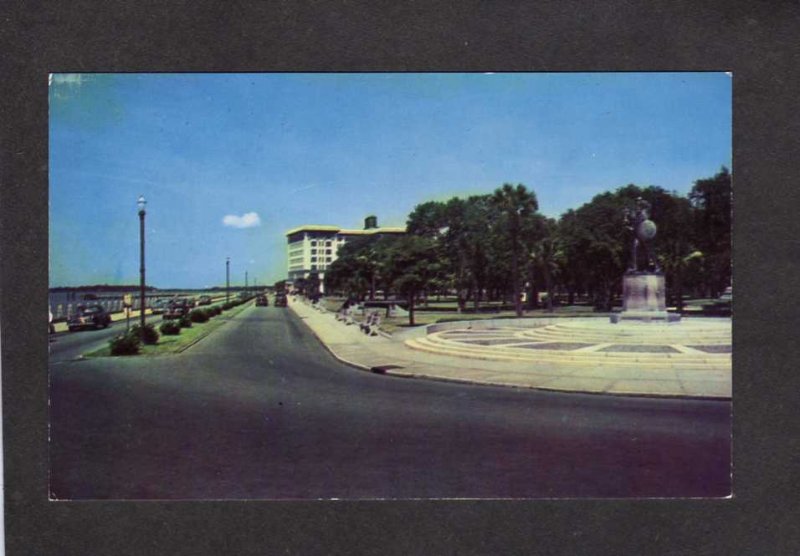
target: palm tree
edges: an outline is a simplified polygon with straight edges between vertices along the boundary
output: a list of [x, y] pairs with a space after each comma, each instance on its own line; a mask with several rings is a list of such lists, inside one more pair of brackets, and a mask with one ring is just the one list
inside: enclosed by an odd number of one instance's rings
[[534, 265], [540, 269], [544, 277], [545, 285], [547, 292], [547, 311], [552, 313], [553, 309], [554, 285], [554, 278], [557, 274], [562, 263], [564, 256], [561, 243], [557, 233], [557, 221], [550, 219], [542, 218], [537, 227], [540, 235], [539, 239], [534, 242], [532, 252], [532, 257]]

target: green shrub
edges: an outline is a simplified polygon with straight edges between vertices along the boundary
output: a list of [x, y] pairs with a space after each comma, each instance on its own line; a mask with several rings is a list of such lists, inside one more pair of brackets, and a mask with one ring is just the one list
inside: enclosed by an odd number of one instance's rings
[[155, 328], [154, 324], [145, 324], [143, 337], [140, 334], [140, 325], [136, 325], [132, 326], [129, 333], [141, 338], [144, 344], [149, 345], [155, 345], [158, 341], [159, 335]]
[[179, 335], [181, 329], [180, 325], [176, 322], [172, 320], [167, 320], [161, 324], [159, 329], [162, 334], [167, 335]]
[[195, 309], [190, 312], [189, 316], [192, 322], [199, 323], [203, 323], [208, 321], [210, 317], [207, 312], [203, 309]]
[[212, 314], [212, 316], [216, 316], [222, 313], [222, 307], [218, 305], [214, 305], [209, 309]]
[[128, 333], [116, 336], [109, 341], [111, 353], [114, 356], [118, 356], [135, 355], [139, 353], [141, 343], [138, 336], [129, 331]]
[[188, 315], [185, 315], [180, 318], [179, 323], [180, 327], [184, 328], [188, 328], [192, 326], [192, 322]]
[[225, 310], [229, 310], [233, 308], [236, 304], [233, 302], [227, 302], [222, 305], [222, 309]]

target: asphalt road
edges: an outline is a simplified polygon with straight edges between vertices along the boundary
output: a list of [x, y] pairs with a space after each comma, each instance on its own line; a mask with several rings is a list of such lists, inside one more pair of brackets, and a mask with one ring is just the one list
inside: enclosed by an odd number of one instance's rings
[[211, 335], [180, 355], [151, 358], [99, 359], [51, 364], [51, 497], [62, 499], [215, 499], [631, 497], [728, 496], [730, 489], [730, 403], [717, 401], [648, 399], [552, 393], [389, 377], [367, 373], [340, 364], [328, 354], [298, 318], [287, 309], [250, 306]]
[[[108, 341], [115, 335], [122, 333], [126, 330], [126, 320], [113, 322], [108, 328], [94, 329], [88, 328], [74, 332], [61, 332], [50, 335], [49, 352], [50, 364], [73, 360], [83, 353], [90, 352], [107, 345]], [[148, 315], [145, 322], [159, 325], [162, 320], [162, 315]], [[139, 323], [139, 317], [129, 319], [131, 326]]]

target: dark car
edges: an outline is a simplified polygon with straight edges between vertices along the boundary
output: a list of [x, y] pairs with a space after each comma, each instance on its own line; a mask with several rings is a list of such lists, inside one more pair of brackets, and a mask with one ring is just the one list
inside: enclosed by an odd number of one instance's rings
[[264, 295], [260, 295], [256, 298], [255, 305], [258, 306], [267, 306], [269, 305], [268, 298]]
[[79, 306], [77, 312], [69, 317], [67, 321], [68, 329], [71, 332], [87, 327], [96, 329], [108, 327], [112, 321], [110, 314], [100, 305], [89, 305], [87, 306]]
[[210, 305], [212, 301], [210, 296], [207, 295], [203, 295], [198, 298], [198, 305]]
[[171, 301], [161, 317], [165, 320], [179, 319], [188, 314], [191, 308], [190, 304], [186, 299], [178, 298]]
[[274, 305], [277, 307], [286, 307], [287, 305], [287, 298], [285, 293], [277, 293], [275, 296], [275, 300]]

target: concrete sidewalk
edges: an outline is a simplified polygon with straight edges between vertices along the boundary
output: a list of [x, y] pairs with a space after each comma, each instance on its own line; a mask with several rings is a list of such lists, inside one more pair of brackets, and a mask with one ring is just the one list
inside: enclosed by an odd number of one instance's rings
[[715, 370], [691, 370], [676, 368], [642, 369], [566, 365], [544, 362], [484, 360], [412, 350], [404, 344], [410, 338], [427, 336], [424, 326], [401, 332], [390, 338], [379, 336], [369, 336], [360, 331], [358, 325], [350, 325], [337, 321], [333, 313], [321, 311], [300, 300], [289, 299], [289, 306], [336, 358], [351, 366], [365, 370], [398, 376], [559, 391], [622, 395], [727, 399], [731, 398], [731, 372]]

